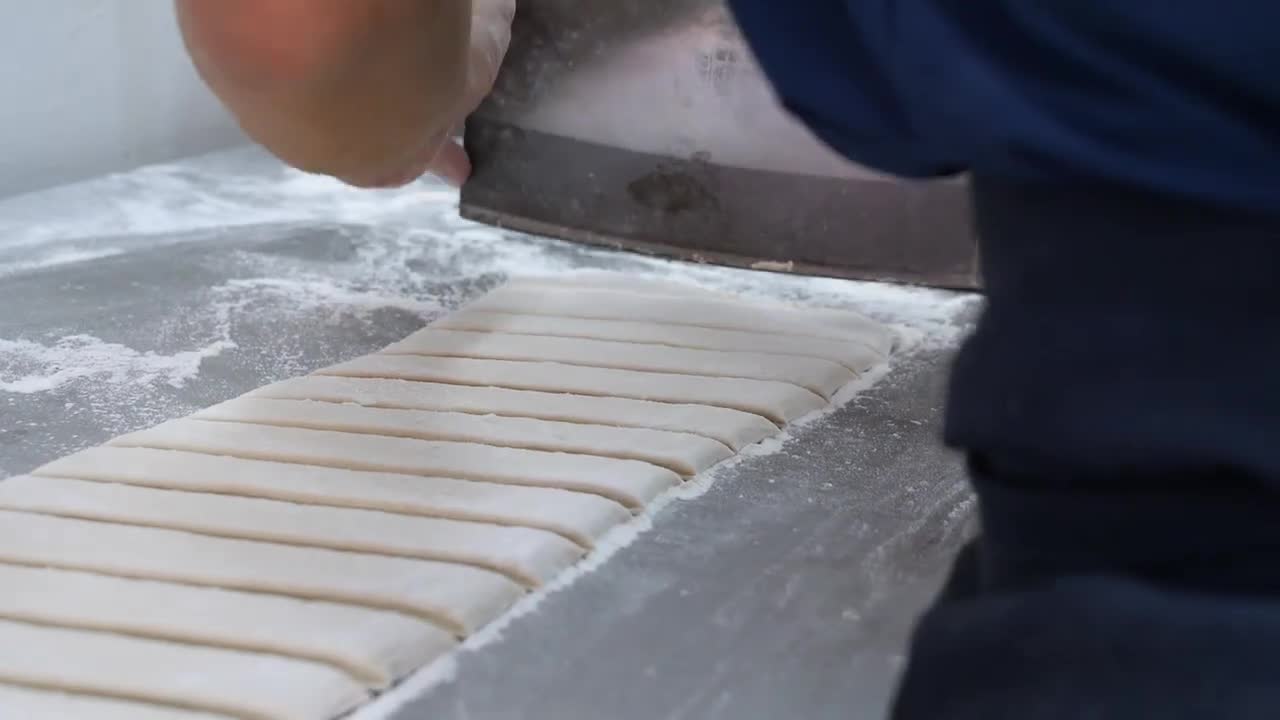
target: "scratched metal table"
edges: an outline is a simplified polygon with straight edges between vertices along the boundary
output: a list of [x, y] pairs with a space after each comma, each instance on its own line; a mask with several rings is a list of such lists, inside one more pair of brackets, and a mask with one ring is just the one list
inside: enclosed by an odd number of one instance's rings
[[[245, 150], [215, 155], [0, 202], [0, 477], [21, 473], [64, 454], [204, 407], [270, 382], [375, 350], [515, 273], [598, 268], [687, 277], [741, 290], [764, 284], [774, 296], [839, 304], [846, 284], [675, 265], [480, 228], [457, 218], [453, 194], [432, 184], [380, 194], [358, 193], [281, 169], [259, 153]], [[845, 407], [802, 430], [777, 453], [751, 458], [720, 474], [704, 496], [668, 505], [633, 543], [505, 628], [497, 640], [458, 654], [448, 679], [395, 712], [394, 718], [649, 719], [880, 718], [885, 713], [913, 617], [932, 595], [951, 555], [970, 530], [972, 509], [958, 458], [938, 445], [942, 389], [955, 338], [975, 308], [965, 297], [871, 289], [862, 307], [890, 321], [949, 323], [953, 332], [913, 350], [880, 382]]]

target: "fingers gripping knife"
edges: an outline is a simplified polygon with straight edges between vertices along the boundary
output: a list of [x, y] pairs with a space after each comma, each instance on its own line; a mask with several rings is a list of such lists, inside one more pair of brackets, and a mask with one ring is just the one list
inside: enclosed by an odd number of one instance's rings
[[482, 222], [571, 240], [707, 262], [812, 274], [971, 288], [978, 284], [976, 243], [971, 231], [962, 181], [909, 182], [881, 176], [848, 163], [826, 147], [781, 109], [721, 0], [521, 0], [512, 45], [493, 95], [468, 122], [466, 141], [476, 167], [462, 194], [462, 214]]

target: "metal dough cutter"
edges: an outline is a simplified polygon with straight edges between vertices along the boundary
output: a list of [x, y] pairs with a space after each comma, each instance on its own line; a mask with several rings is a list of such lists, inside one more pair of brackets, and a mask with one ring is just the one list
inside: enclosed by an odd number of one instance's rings
[[522, 0], [516, 21], [512, 47], [494, 94], [469, 121], [465, 139], [476, 169], [462, 193], [462, 215], [485, 223], [581, 242], [699, 261], [761, 269], [969, 289], [978, 286], [977, 253], [963, 180], [905, 181], [879, 175], [839, 158], [780, 107], [722, 0]]

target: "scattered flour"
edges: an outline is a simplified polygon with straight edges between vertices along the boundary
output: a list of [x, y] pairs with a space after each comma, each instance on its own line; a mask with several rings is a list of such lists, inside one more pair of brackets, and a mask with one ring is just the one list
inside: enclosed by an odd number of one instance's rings
[[325, 307], [333, 307], [355, 312], [385, 308], [396, 308], [426, 317], [443, 312], [443, 307], [436, 301], [429, 299], [418, 300], [408, 296], [376, 290], [358, 290], [323, 276], [300, 276], [302, 277], [234, 279], [216, 288], [216, 294], [232, 300], [229, 306], [243, 306], [244, 296], [276, 297], [287, 301], [299, 309]]
[[492, 284], [510, 274], [550, 277], [615, 270], [633, 275], [748, 296], [830, 307], [855, 308], [893, 325], [905, 336], [941, 345], [953, 343], [961, 327], [954, 320], [976, 301], [972, 295], [874, 283], [867, 283], [685, 263], [586, 247], [483, 226], [458, 216], [458, 192], [428, 178], [396, 190], [376, 191], [352, 189], [335, 180], [284, 168], [260, 150], [240, 149], [148, 168], [0, 201], [0, 276], [63, 264], [87, 261], [167, 244], [208, 240], [208, 233], [263, 226], [350, 228], [359, 246], [354, 258], [316, 270], [295, 259], [254, 255], [258, 275], [231, 282], [223, 291], [272, 292], [281, 297], [292, 291], [299, 303], [397, 307], [429, 314], [467, 299], [438, 296], [441, 285], [488, 276]]
[[[428, 179], [398, 190], [376, 192], [348, 189], [339, 182], [280, 168], [277, 163], [250, 149], [165, 165], [0, 202], [0, 276], [206, 237], [193, 231], [295, 223], [306, 227], [349, 228], [355, 250], [349, 258], [326, 262], [241, 250], [239, 273], [210, 289], [209, 312], [218, 332], [186, 344], [196, 348], [169, 355], [144, 352], [89, 335], [72, 335], [48, 343], [0, 338], [0, 392], [30, 394], [54, 390], [81, 379], [131, 388], [121, 399], [159, 384], [184, 385], [197, 376], [203, 361], [235, 348], [235, 323], [260, 321], [254, 314], [263, 299], [279, 301], [305, 312], [316, 308], [355, 313], [393, 307], [427, 319], [463, 302], [512, 274], [553, 279], [616, 270], [629, 276], [757, 298], [834, 308], [856, 309], [892, 326], [900, 336], [894, 363], [909, 362], [912, 353], [954, 346], [979, 300], [970, 294], [693, 264], [598, 249], [475, 225], [457, 216], [458, 193]], [[705, 494], [726, 471], [760, 456], [785, 451], [789, 433], [750, 448], [659, 498], [628, 524], [609, 533], [585, 561], [521, 601], [504, 616], [464, 642], [462, 653], [501, 641], [504, 630], [550, 596], [603, 565], [653, 526], [653, 518], [672, 502]], [[353, 720], [383, 719], [437, 685], [451, 680], [458, 669], [456, 656], [431, 664], [353, 715]], [[804, 429], [887, 376], [887, 363], [840, 392], [831, 407], [792, 424], [790, 432]], [[133, 245], [96, 238], [128, 238]], [[264, 304], [279, 313], [279, 302]]]
[[56, 247], [44, 252], [27, 253], [31, 257], [7, 262], [0, 261], [0, 276], [8, 275], [67, 264], [94, 260], [122, 254], [126, 251], [121, 248], [108, 245], [101, 247]]
[[228, 339], [217, 340], [199, 349], [167, 355], [139, 351], [117, 343], [109, 343], [91, 335], [69, 335], [49, 345], [23, 340], [0, 340], [0, 392], [23, 394], [51, 391], [75, 381], [84, 379], [112, 385], [148, 386], [159, 382], [178, 388], [198, 375], [202, 362], [236, 346]]
[[151, 236], [186, 233], [194, 230], [317, 220], [362, 223], [415, 213], [421, 206], [456, 199], [456, 193], [428, 180], [393, 190], [364, 191], [352, 189], [335, 180], [285, 168], [255, 149], [241, 149], [168, 164], [154, 165], [123, 173], [0, 200], [0, 252], [22, 247], [38, 247], [112, 236]]

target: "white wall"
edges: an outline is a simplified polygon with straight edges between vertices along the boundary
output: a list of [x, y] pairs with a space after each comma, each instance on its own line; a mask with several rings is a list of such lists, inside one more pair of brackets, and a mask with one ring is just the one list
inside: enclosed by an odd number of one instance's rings
[[171, 0], [0, 0], [0, 197], [245, 142], [232, 121], [198, 79], [185, 54], [176, 26]]

